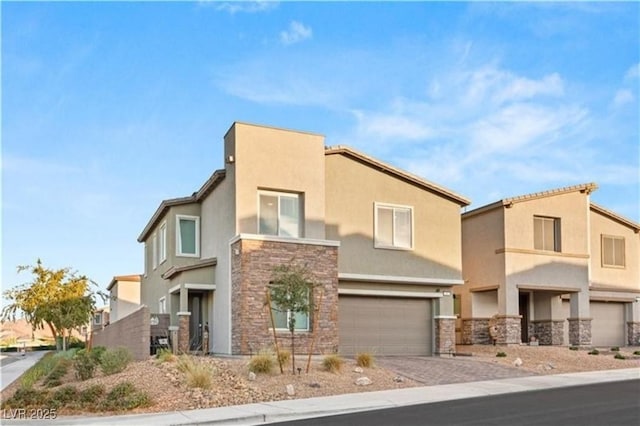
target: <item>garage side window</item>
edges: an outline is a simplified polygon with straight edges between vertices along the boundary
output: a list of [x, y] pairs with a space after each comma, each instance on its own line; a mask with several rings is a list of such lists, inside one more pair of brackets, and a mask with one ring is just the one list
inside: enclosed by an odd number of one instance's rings
[[602, 265], [606, 267], [625, 267], [625, 241], [624, 237], [603, 235], [601, 237]]
[[408, 206], [402, 206], [379, 203], [375, 203], [374, 222], [375, 220], [374, 241], [375, 248], [398, 249], [404, 249], [408, 250], [413, 248], [413, 208]]

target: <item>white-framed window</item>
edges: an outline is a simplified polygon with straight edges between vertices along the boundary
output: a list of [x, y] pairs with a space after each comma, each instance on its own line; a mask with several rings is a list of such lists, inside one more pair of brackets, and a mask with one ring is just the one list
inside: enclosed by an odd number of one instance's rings
[[413, 207], [380, 203], [374, 203], [374, 220], [375, 224], [374, 235], [374, 248], [401, 249], [409, 250], [413, 248]]
[[561, 252], [561, 233], [560, 231], [561, 227], [559, 218], [538, 216], [534, 216], [534, 249], [539, 250]]
[[276, 330], [287, 331], [289, 330], [289, 319], [291, 315], [295, 315], [295, 331], [309, 331], [309, 315], [302, 313], [294, 313], [290, 311], [285, 311], [280, 309], [276, 304], [272, 302], [272, 310], [274, 322]]
[[159, 232], [159, 263], [160, 264], [166, 261], [167, 253], [167, 226], [166, 221], [160, 225]]
[[602, 266], [624, 268], [625, 266], [625, 238], [620, 236], [603, 235], [602, 234], [601, 238]]
[[186, 257], [199, 257], [199, 227], [200, 219], [198, 216], [178, 215], [176, 217], [176, 255]]
[[101, 325], [102, 323], [102, 313], [95, 313], [94, 316], [94, 325]]
[[259, 191], [258, 196], [258, 233], [264, 235], [272, 235], [298, 238], [301, 234], [301, 216], [300, 195], [293, 193], [285, 193], [266, 191]]
[[157, 313], [163, 314], [167, 312], [166, 309], [166, 297], [161, 297], [159, 300], [159, 308], [158, 306], [159, 312]]
[[155, 233], [152, 238], [152, 251], [153, 249], [152, 258], [152, 262], [153, 262], [152, 266], [154, 270], [157, 268], [158, 262], [158, 245], [157, 236]]

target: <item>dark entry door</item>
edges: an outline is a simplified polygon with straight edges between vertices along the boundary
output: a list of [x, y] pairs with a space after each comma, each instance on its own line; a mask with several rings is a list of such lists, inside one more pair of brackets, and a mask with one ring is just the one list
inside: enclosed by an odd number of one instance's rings
[[188, 301], [188, 309], [191, 314], [190, 319], [190, 326], [189, 330], [190, 338], [190, 350], [196, 351], [201, 350], [202, 346], [203, 329], [202, 328], [202, 307], [203, 293], [199, 292], [189, 292]]
[[525, 343], [529, 341], [528, 325], [529, 323], [529, 293], [519, 293], [519, 313], [521, 316], [521, 340]]

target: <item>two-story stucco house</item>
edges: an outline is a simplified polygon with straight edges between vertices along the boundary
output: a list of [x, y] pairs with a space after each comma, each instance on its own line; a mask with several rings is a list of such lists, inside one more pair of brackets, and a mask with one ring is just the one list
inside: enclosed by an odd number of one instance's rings
[[534, 341], [549, 345], [612, 345], [637, 344], [640, 338], [640, 273], [639, 266], [640, 250], [639, 225], [590, 202], [590, 193], [598, 187], [590, 183], [504, 199], [462, 214], [464, 287], [455, 289], [461, 312], [462, 343], [489, 343], [489, 323], [496, 322], [498, 343], [511, 344]]
[[[275, 266], [290, 263], [305, 265], [320, 285], [311, 295], [318, 309], [310, 315], [297, 318], [296, 326], [299, 344], [305, 348], [313, 330], [316, 335], [316, 352], [340, 351], [343, 355], [364, 351], [380, 354], [436, 354], [454, 351], [453, 287], [462, 285], [461, 228], [460, 208], [469, 204], [467, 199], [432, 183], [346, 147], [326, 147], [322, 135], [235, 122], [224, 136], [224, 169], [218, 170], [191, 196], [162, 201], [137, 240], [145, 245], [145, 272], [141, 282], [141, 302], [151, 308], [151, 313], [169, 313], [181, 351], [202, 349], [204, 332], [209, 331], [208, 352], [245, 355], [273, 343], [266, 291]], [[287, 312], [275, 315], [276, 332], [286, 336]]]
[[140, 307], [140, 275], [120, 275], [113, 278], [107, 287], [110, 297], [109, 301], [110, 313], [110, 320], [112, 323], [130, 314]]

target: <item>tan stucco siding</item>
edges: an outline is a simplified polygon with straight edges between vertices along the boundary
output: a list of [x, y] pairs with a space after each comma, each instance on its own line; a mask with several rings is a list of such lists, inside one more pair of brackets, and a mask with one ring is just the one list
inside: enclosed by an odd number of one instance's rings
[[[460, 206], [442, 197], [339, 154], [326, 155], [326, 235], [329, 240], [340, 240], [339, 261], [339, 272], [350, 273], [455, 279], [461, 279], [461, 239]], [[375, 202], [413, 207], [413, 234], [414, 245], [412, 250], [374, 249], [374, 206]]]
[[235, 123], [233, 132], [228, 133], [227, 138], [236, 137], [227, 143], [227, 151], [234, 147], [235, 168], [237, 233], [258, 234], [258, 189], [298, 193], [302, 195], [304, 222], [301, 237], [320, 239], [324, 239], [325, 193], [324, 168], [324, 138], [320, 135]]
[[111, 291], [111, 297], [112, 297], [110, 305], [111, 309], [111, 320], [112, 322], [123, 318], [138, 309], [140, 305], [140, 282], [134, 281], [118, 281]]
[[[595, 211], [590, 210], [591, 232], [591, 284], [598, 285], [620, 287], [632, 290], [640, 290], [640, 234], [635, 233], [633, 229]], [[602, 257], [602, 235], [624, 237], [625, 247], [625, 266], [621, 267], [603, 266]]]
[[462, 219], [462, 233], [463, 237], [462, 248], [463, 276], [468, 288], [484, 287], [503, 284], [505, 280], [504, 267], [504, 254], [495, 252], [504, 247], [504, 212], [502, 208], [498, 208], [485, 213]]

